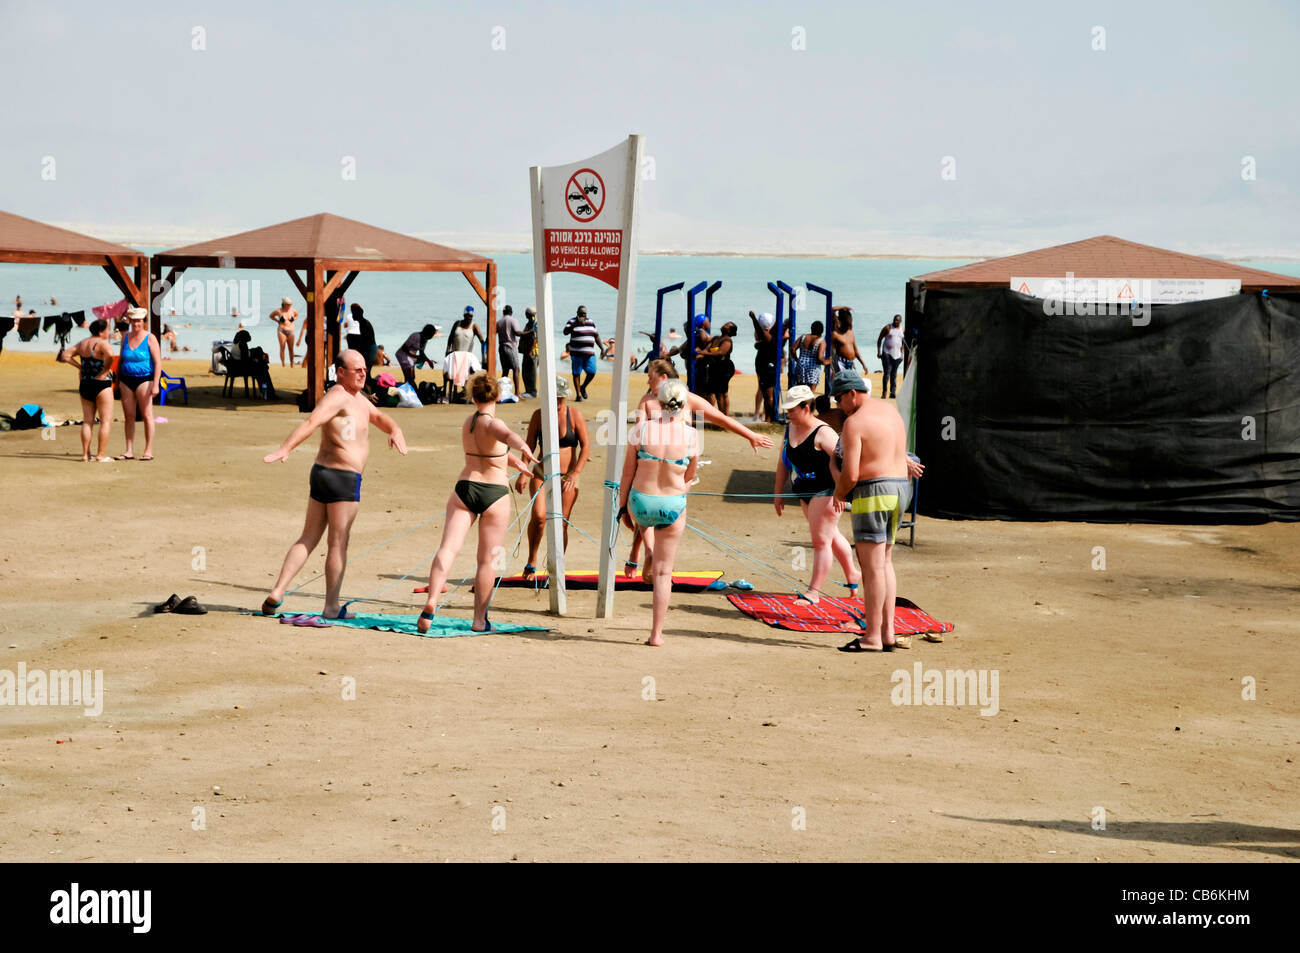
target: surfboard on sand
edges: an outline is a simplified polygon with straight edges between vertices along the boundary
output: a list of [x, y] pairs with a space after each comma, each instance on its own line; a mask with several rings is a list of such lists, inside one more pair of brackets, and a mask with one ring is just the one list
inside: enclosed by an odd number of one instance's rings
[[[702, 591], [722, 577], [723, 570], [705, 571], [674, 571], [673, 576], [673, 589], [679, 591]], [[589, 571], [565, 572], [566, 588], [575, 590], [597, 589], [599, 580], [599, 571]], [[500, 587], [521, 588], [546, 588], [548, 576], [546, 571], [539, 571], [534, 579], [526, 581], [521, 574], [501, 578]], [[630, 578], [619, 571], [615, 577], [615, 585], [618, 590], [651, 591], [652, 585], [642, 582], [638, 573]], [[427, 592], [427, 585], [412, 590], [417, 593]]]

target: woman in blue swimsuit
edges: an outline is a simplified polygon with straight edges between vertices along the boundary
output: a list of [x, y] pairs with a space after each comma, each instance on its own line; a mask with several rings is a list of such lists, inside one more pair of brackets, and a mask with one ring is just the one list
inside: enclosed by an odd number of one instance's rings
[[661, 412], [657, 419], [648, 419], [637, 424], [629, 434], [620, 492], [620, 518], [629, 529], [641, 528], [648, 546], [654, 553], [652, 630], [646, 645], [661, 646], [663, 627], [672, 589], [672, 572], [679, 541], [684, 530], [687, 488], [694, 480], [699, 458], [698, 433], [682, 418], [690, 396], [684, 383], [670, 378], [660, 385], [657, 396]]
[[497, 380], [481, 372], [467, 382], [467, 392], [477, 408], [462, 426], [462, 444], [466, 461], [447, 503], [442, 540], [431, 566], [427, 601], [416, 625], [420, 633], [427, 633], [435, 616], [438, 597], [471, 526], [478, 520], [479, 526], [473, 631], [492, 631], [486, 608], [494, 590], [495, 571], [494, 558], [501, 549], [510, 516], [508, 465], [526, 473], [530, 467], [522, 460], [535, 464], [539, 462], [522, 438], [495, 415], [500, 389]]
[[143, 419], [145, 434], [145, 448], [140, 460], [152, 461], [155, 424], [153, 413], [153, 397], [158, 393], [161, 370], [161, 353], [158, 341], [148, 328], [148, 311], [144, 308], [132, 308], [126, 314], [129, 328], [122, 338], [117, 378], [124, 413], [125, 451], [117, 460], [134, 460], [135, 421], [137, 406]]

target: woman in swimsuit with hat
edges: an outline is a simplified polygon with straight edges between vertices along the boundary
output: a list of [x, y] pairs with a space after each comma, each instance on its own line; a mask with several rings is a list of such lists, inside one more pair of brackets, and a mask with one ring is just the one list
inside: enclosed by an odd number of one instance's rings
[[[566, 402], [571, 390], [569, 382], [561, 377], [556, 377], [558, 445], [559, 460], [557, 470], [562, 476], [562, 511], [564, 519], [564, 547], [567, 552], [569, 520], [579, 493], [578, 480], [591, 454], [591, 443], [586, 422], [581, 413], [573, 415]], [[529, 547], [529, 555], [523, 571], [524, 580], [532, 580], [536, 572], [536, 563], [545, 524], [546, 512], [546, 495], [538, 492], [544, 484], [543, 467], [537, 466], [531, 474], [521, 473], [516, 479], [515, 490], [522, 493], [526, 485], [533, 497], [532, 512], [527, 530]], [[533, 412], [525, 440], [528, 446], [540, 453], [542, 409]]]
[[462, 426], [462, 443], [466, 462], [447, 504], [442, 540], [431, 565], [427, 603], [416, 624], [420, 633], [427, 633], [435, 616], [438, 596], [471, 526], [478, 520], [479, 526], [473, 631], [492, 631], [487, 615], [488, 603], [493, 593], [495, 575], [494, 556], [503, 542], [510, 515], [508, 465], [526, 473], [530, 464], [540, 463], [523, 439], [494, 415], [500, 391], [497, 381], [483, 372], [469, 379], [467, 391], [477, 408]]

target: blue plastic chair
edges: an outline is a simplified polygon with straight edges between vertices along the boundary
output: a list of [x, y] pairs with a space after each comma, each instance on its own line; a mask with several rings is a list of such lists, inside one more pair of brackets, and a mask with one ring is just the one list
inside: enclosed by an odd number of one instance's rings
[[188, 391], [186, 382], [183, 377], [173, 377], [164, 372], [160, 376], [160, 383], [159, 406], [166, 405], [168, 395], [174, 391], [180, 390], [185, 404], [188, 405]]

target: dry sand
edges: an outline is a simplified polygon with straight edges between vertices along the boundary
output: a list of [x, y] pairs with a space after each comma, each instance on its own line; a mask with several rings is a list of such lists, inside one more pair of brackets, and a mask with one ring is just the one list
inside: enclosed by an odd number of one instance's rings
[[[897, 548], [900, 593], [957, 627], [944, 644], [861, 658], [833, 651], [844, 637], [772, 630], [739, 614], [720, 594], [675, 595], [663, 649], [648, 649], [649, 594], [620, 594], [614, 621], [594, 621], [594, 593], [570, 593], [567, 618], [546, 618], [546, 595], [501, 589], [493, 613], [500, 621], [549, 622], [552, 632], [429, 640], [375, 631], [297, 629], [239, 613], [259, 604], [302, 520], [314, 438], [282, 466], [260, 463], [300, 419], [293, 405], [222, 399], [204, 363], [168, 362], [190, 382], [191, 405], [164, 407], [156, 461], [82, 465], [76, 428], [0, 434], [6, 502], [0, 575], [0, 669], [103, 669], [106, 705], [97, 719], [72, 708], [0, 707], [0, 858], [7, 860], [973, 860], [1114, 861], [1275, 860], [1300, 857], [1295, 811], [1300, 704], [1295, 687], [1300, 531], [1293, 525], [1203, 527], [920, 521], [916, 549]], [[373, 451], [351, 546], [354, 557], [442, 509], [460, 463], [456, 433], [464, 407], [395, 411], [412, 452]], [[891, 673], [913, 668], [997, 670], [1001, 711], [891, 704]], [[0, 354], [0, 410], [34, 400], [59, 417], [79, 417], [74, 373], [46, 356]], [[695, 496], [689, 513], [779, 551], [809, 542], [798, 512]], [[344, 597], [370, 594], [414, 567], [421, 576], [438, 541], [440, 520], [351, 564]], [[720, 491], [731, 468], [772, 470], [774, 451], [758, 458], [738, 439], [710, 435], [700, 490]], [[771, 589], [780, 585], [688, 533], [678, 568], [718, 568]], [[584, 475], [575, 521], [594, 535], [599, 524], [604, 460], [600, 451]], [[169, 593], [194, 594], [212, 611], [203, 617], [150, 614]], [[409, 583], [398, 583], [369, 610], [416, 611]], [[595, 545], [576, 535], [569, 568], [595, 568]], [[318, 581], [285, 608], [320, 609]], [[278, 387], [296, 394], [305, 376], [276, 368]], [[531, 402], [500, 409], [504, 419], [526, 420]], [[461, 589], [451, 612], [467, 616], [470, 596]], [[1106, 570], [1092, 569], [1096, 546], [1105, 547]], [[343, 699], [342, 679], [355, 679], [356, 700]], [[1243, 700], [1244, 677], [1255, 679], [1256, 699]], [[112, 451], [123, 450], [119, 404]], [[301, 579], [323, 567], [318, 550]], [[607, 399], [580, 406], [591, 419]]]

